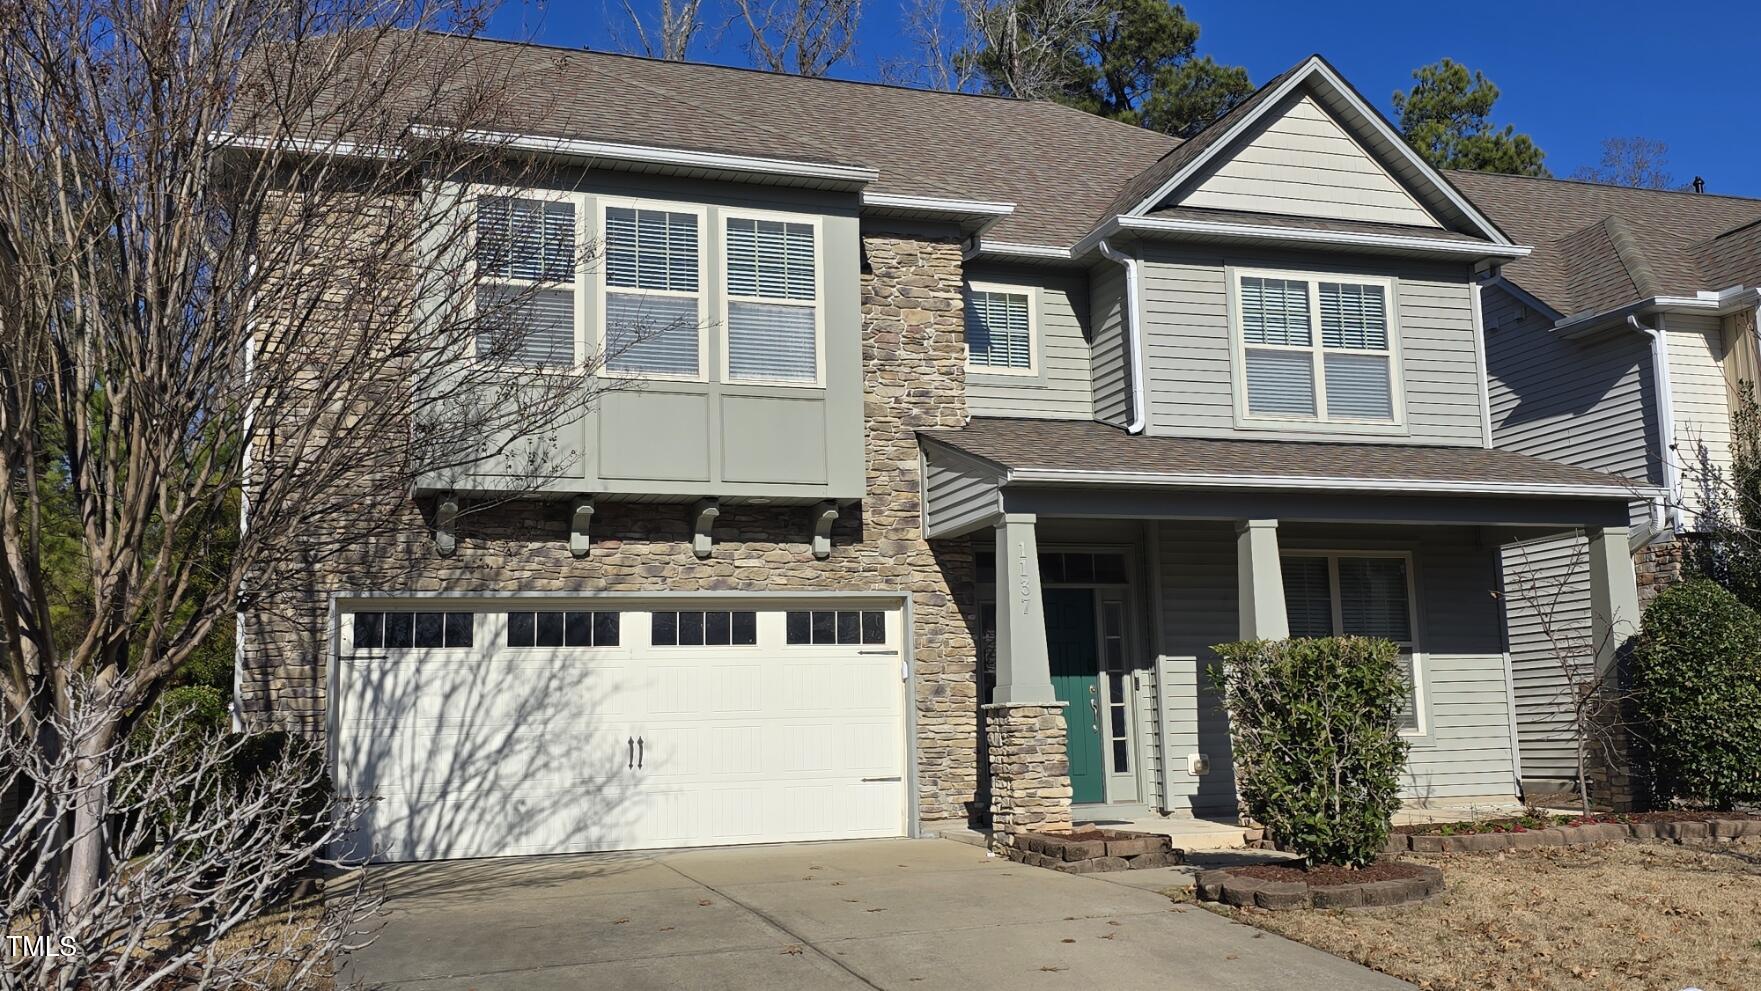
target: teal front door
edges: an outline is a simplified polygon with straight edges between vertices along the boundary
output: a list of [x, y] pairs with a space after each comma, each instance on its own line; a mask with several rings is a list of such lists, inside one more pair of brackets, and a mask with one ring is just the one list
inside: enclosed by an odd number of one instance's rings
[[1099, 660], [1095, 614], [1095, 591], [1087, 588], [1045, 588], [1043, 596], [1051, 676], [1056, 699], [1067, 703], [1068, 752], [1073, 803], [1101, 803], [1106, 800], [1102, 745], [1098, 725], [1098, 682]]

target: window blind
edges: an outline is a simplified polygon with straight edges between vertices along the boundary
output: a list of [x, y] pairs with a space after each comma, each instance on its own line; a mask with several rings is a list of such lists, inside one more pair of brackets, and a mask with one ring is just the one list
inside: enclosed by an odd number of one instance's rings
[[1401, 644], [1400, 664], [1408, 692], [1400, 716], [1401, 730], [1419, 729], [1414, 662], [1411, 650], [1412, 632], [1405, 559], [1384, 557], [1364, 558], [1341, 557], [1338, 561], [1341, 615], [1344, 633], [1386, 639]]
[[969, 363], [974, 366], [1025, 369], [1031, 368], [1031, 331], [1028, 295], [987, 291], [970, 291], [966, 303], [965, 324]]
[[606, 336], [606, 366], [615, 371], [635, 373], [695, 376], [700, 372], [698, 298], [687, 296], [661, 296], [607, 291], [605, 304]]
[[1313, 416], [1316, 412], [1314, 373], [1312, 353], [1250, 349], [1245, 353], [1249, 411], [1256, 414]]
[[728, 301], [727, 319], [727, 364], [729, 379], [750, 381], [813, 382], [818, 379], [818, 323], [815, 230], [812, 224], [733, 217], [726, 220], [725, 248]]
[[1291, 637], [1326, 637], [1332, 635], [1332, 597], [1330, 584], [1328, 560], [1324, 557], [1304, 556], [1283, 557], [1281, 565], [1289, 629]]
[[573, 283], [576, 271], [575, 210], [573, 202], [511, 197], [478, 197], [476, 205], [477, 264], [480, 277]]
[[1326, 353], [1323, 359], [1327, 403], [1330, 417], [1362, 419], [1391, 420], [1394, 414], [1390, 383], [1389, 360], [1386, 356]]
[[1382, 286], [1374, 285], [1323, 282], [1318, 287], [1321, 316], [1322, 341], [1326, 348], [1385, 350], [1388, 346], [1386, 306]]
[[1243, 276], [1241, 283], [1242, 326], [1244, 340], [1250, 344], [1283, 345], [1307, 347], [1312, 343], [1309, 303], [1308, 282]]
[[695, 293], [699, 288], [699, 243], [698, 220], [694, 214], [646, 209], [613, 207], [606, 210], [606, 279], [608, 287]]
[[535, 289], [509, 285], [481, 285], [476, 288], [476, 345], [479, 358], [516, 365], [543, 367], [567, 367], [574, 364], [575, 294], [573, 290]]

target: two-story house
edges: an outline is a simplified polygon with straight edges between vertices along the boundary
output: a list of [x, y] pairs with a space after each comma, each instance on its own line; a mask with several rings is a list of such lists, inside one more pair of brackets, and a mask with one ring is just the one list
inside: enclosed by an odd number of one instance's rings
[[[1682, 572], [1683, 538], [1698, 532], [1708, 488], [1730, 499], [1732, 418], [1739, 394], [1760, 382], [1756, 327], [1761, 285], [1761, 201], [1683, 191], [1649, 190], [1461, 172], [1449, 178], [1505, 230], [1534, 248], [1530, 255], [1507, 263], [1484, 283], [1483, 302], [1494, 446], [1627, 477], [1636, 485], [1630, 535], [1643, 601]], [[1506, 549], [1505, 578], [1523, 780], [1530, 796], [1575, 790], [1579, 735], [1573, 714], [1574, 696], [1599, 680], [1585, 663], [1596, 645], [1588, 623], [1590, 587], [1582, 535], [1526, 539]], [[1619, 803], [1632, 798], [1625, 760], [1597, 734], [1587, 749], [1595, 797]], [[1617, 690], [1621, 672], [1606, 670], [1600, 678]]]
[[[380, 797], [360, 832], [360, 852], [405, 859], [918, 834], [948, 821], [1012, 830], [1118, 813], [1234, 814], [1228, 730], [1206, 671], [1212, 644], [1243, 638], [1361, 633], [1398, 641], [1410, 676], [1408, 797], [1431, 801], [1511, 800], [1518, 790], [1517, 726], [1499, 590], [1500, 548], [1514, 540], [1587, 533], [1594, 623], [1605, 630], [1637, 617], [1626, 478], [1495, 448], [1478, 279], [1531, 252], [1423, 161], [1324, 60], [1306, 59], [1200, 135], [1184, 142], [1055, 105], [473, 41], [529, 85], [600, 113], [508, 123], [559, 164], [554, 189], [448, 189], [499, 230], [508, 210], [538, 211], [605, 253], [531, 330], [535, 350], [578, 357], [617, 339], [628, 320], [684, 314], [601, 370], [641, 381], [540, 442], [571, 449], [576, 470], [511, 503], [494, 465], [429, 479], [411, 495], [411, 525], [346, 565], [325, 565], [306, 599], [244, 617], [239, 691], [244, 716], [326, 734], [339, 788]], [[376, 558], [402, 562], [395, 585], [370, 568]]]

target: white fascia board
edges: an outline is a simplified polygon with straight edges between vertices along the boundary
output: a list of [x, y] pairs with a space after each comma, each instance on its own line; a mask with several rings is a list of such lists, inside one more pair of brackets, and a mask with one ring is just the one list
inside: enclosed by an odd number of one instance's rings
[[593, 159], [808, 179], [863, 185], [879, 179], [878, 171], [868, 167], [597, 141], [477, 130], [453, 133], [429, 126], [417, 126], [417, 134], [428, 137], [443, 137], [562, 157]]
[[861, 196], [862, 205], [906, 212], [915, 212], [937, 216], [982, 217], [998, 218], [1010, 215], [1016, 210], [1016, 204], [1009, 202], [970, 200], [947, 198], [914, 196], [864, 191]]
[[1319, 228], [1301, 228], [1122, 215], [1112, 218], [1077, 244], [1072, 253], [1079, 256], [1094, 248], [1100, 241], [1120, 231], [1177, 236], [1181, 235], [1248, 240], [1259, 242], [1384, 249], [1399, 252], [1457, 255], [1467, 258], [1523, 258], [1532, 252], [1529, 247], [1503, 243], [1469, 242], [1413, 236], [1338, 231]]
[[1382, 493], [1532, 496], [1566, 498], [1604, 498], [1625, 501], [1648, 498], [1663, 491], [1656, 487], [1634, 483], [1631, 487], [1587, 484], [1549, 484], [1467, 481], [1440, 481], [1401, 479], [1372, 479], [1324, 476], [1231, 475], [1212, 473], [1164, 473], [1051, 469], [1011, 469], [1006, 484], [1103, 484], [1202, 489], [1269, 489]]
[[294, 154], [390, 160], [402, 157], [405, 153], [402, 148], [380, 145], [369, 145], [341, 139], [315, 139], [290, 136], [270, 137], [216, 131], [210, 133], [210, 141], [216, 146], [215, 150], [281, 151]]
[[1015, 257], [1048, 260], [1069, 261], [1078, 256], [1074, 249], [1054, 246], [1004, 242], [980, 238], [974, 240], [969, 256], [988, 256]]
[[1345, 102], [1349, 105], [1435, 188], [1478, 228], [1479, 232], [1494, 244], [1508, 246], [1512, 243], [1489, 219], [1462, 196], [1390, 128], [1380, 114], [1363, 102], [1352, 89], [1318, 56], [1311, 56], [1302, 68], [1266, 97], [1255, 110], [1236, 123], [1202, 153], [1130, 210], [1128, 216], [1142, 216], [1157, 205], [1188, 179], [1197, 173], [1288, 95], [1310, 78], [1319, 77]]
[[1692, 296], [1656, 296], [1602, 311], [1588, 311], [1556, 321], [1550, 331], [1568, 339], [1574, 339], [1614, 327], [1624, 328], [1626, 317], [1654, 313], [1683, 312], [1722, 316], [1761, 303], [1761, 288], [1735, 287], [1718, 292], [1702, 292]]

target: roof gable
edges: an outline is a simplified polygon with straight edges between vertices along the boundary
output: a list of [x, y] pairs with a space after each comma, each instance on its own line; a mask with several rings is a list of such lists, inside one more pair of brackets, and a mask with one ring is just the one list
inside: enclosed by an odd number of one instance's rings
[[[1278, 76], [1239, 107], [1178, 148], [1132, 182], [1115, 206], [1128, 215], [1140, 216], [1174, 205], [1443, 228], [1503, 245], [1512, 243], [1495, 225], [1401, 139], [1389, 123], [1318, 54]], [[1342, 168], [1329, 171], [1310, 162], [1330, 150], [1336, 156], [1323, 161]], [[1302, 184], [1332, 188], [1298, 191]]]
[[1166, 205], [1439, 228], [1444, 227], [1344, 125], [1301, 89], [1287, 97], [1228, 150], [1211, 161], [1170, 198]]

